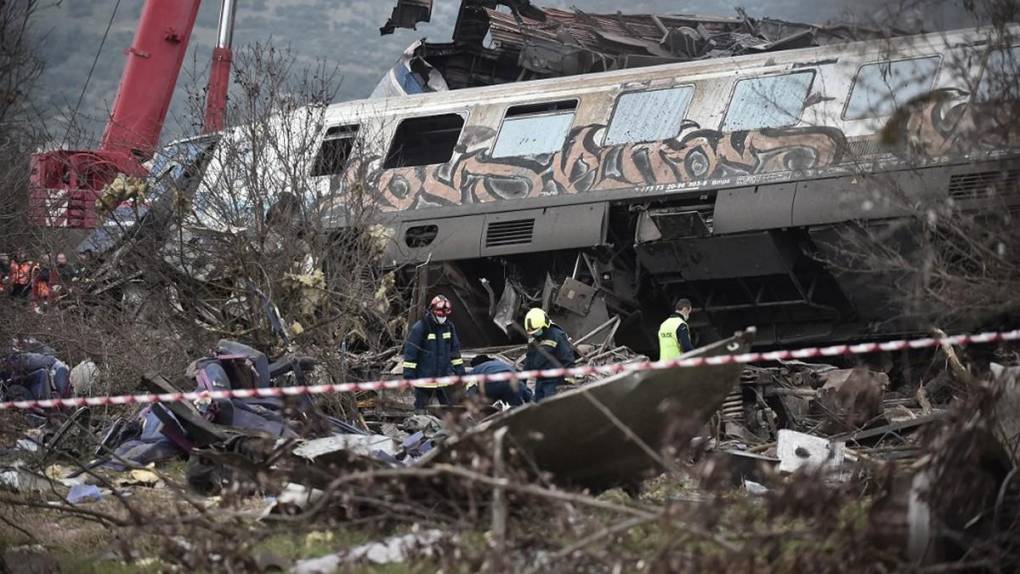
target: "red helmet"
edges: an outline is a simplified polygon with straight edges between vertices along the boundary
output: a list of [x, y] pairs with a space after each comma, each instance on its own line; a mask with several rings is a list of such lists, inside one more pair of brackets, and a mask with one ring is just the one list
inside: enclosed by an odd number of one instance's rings
[[452, 306], [448, 298], [442, 295], [437, 295], [431, 300], [430, 309], [433, 315], [437, 317], [448, 317], [452, 312]]

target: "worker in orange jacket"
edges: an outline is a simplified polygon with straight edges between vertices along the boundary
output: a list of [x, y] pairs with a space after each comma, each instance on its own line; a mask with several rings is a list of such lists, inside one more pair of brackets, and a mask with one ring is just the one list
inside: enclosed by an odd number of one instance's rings
[[32, 288], [33, 270], [35, 267], [35, 263], [28, 259], [27, 255], [24, 250], [18, 250], [15, 256], [10, 263], [10, 295], [17, 297], [27, 297], [31, 292]]
[[53, 278], [52, 268], [50, 266], [36, 265], [32, 271], [32, 286], [31, 299], [37, 304], [48, 303], [52, 295], [51, 282]]

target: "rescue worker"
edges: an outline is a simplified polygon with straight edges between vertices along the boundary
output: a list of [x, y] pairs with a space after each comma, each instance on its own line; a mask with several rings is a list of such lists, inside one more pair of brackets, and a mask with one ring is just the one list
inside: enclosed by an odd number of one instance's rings
[[675, 359], [684, 353], [694, 349], [687, 322], [692, 310], [692, 305], [690, 300], [686, 298], [681, 298], [676, 301], [673, 314], [660, 325], [658, 333], [660, 354], [658, 359], [662, 361]]
[[[444, 295], [437, 295], [432, 300], [425, 317], [417, 321], [410, 329], [403, 351], [403, 378], [409, 380], [423, 379], [465, 374], [464, 362], [460, 353], [460, 342], [455, 326], [448, 320], [452, 312], [452, 305]], [[434, 397], [441, 404], [447, 406], [452, 404], [452, 390], [449, 386], [428, 382], [414, 382], [415, 392], [415, 410], [424, 410]]]
[[77, 270], [69, 263], [65, 253], [61, 252], [56, 254], [54, 266], [50, 268], [48, 279], [53, 298], [58, 298], [66, 295], [69, 290], [71, 283], [77, 279]]
[[10, 295], [18, 297], [27, 297], [31, 291], [33, 270], [35, 266], [33, 262], [29, 260], [24, 250], [19, 249], [10, 264]]
[[[33, 269], [32, 280], [31, 300], [37, 305], [48, 303], [52, 295], [51, 282], [54, 274], [52, 265], [38, 265]], [[45, 261], [45, 255], [39, 261]]]
[[[575, 366], [575, 357], [574, 352], [565, 332], [558, 326], [551, 322], [546, 312], [540, 308], [532, 308], [526, 314], [524, 323], [525, 330], [531, 339], [524, 363], [524, 371], [560, 368], [571, 368]], [[573, 377], [540, 377], [535, 382], [534, 401], [539, 402], [556, 394], [559, 386], [564, 383], [574, 384]]]
[[[476, 396], [483, 395], [486, 401], [492, 403], [501, 401], [511, 406], [520, 406], [527, 402], [531, 402], [532, 397], [525, 381], [487, 381], [483, 383], [469, 383], [466, 392], [469, 396]], [[482, 354], [470, 359], [471, 375], [490, 375], [500, 373], [511, 373], [515, 371], [513, 366], [501, 360]]]

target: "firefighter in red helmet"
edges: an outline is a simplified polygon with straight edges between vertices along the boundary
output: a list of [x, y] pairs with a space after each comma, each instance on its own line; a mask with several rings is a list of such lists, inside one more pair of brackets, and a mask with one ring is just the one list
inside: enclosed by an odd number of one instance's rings
[[425, 317], [417, 321], [410, 329], [403, 351], [403, 377], [413, 381], [415, 392], [415, 410], [424, 410], [434, 396], [442, 405], [451, 405], [453, 399], [450, 385], [438, 383], [430, 379], [456, 374], [465, 375], [464, 362], [460, 353], [460, 343], [456, 328], [449, 318], [452, 313], [452, 305], [444, 295], [437, 295], [432, 299]]

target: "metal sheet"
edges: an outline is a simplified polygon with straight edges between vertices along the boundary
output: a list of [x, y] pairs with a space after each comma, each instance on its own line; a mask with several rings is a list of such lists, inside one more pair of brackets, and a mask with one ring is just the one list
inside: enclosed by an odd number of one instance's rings
[[519, 301], [519, 295], [513, 285], [508, 282], [505, 287], [500, 299], [496, 307], [496, 312], [492, 319], [495, 325], [505, 334], [509, 334], [508, 327], [514, 323]]
[[699, 280], [788, 274], [800, 252], [792, 236], [779, 232], [755, 232], [746, 234], [684, 239], [675, 241], [661, 241], [639, 245], [638, 254], [642, 265], [654, 274], [671, 274], [679, 271], [685, 280]]
[[416, 24], [422, 22], [429, 22], [431, 17], [432, 4], [432, 0], [398, 0], [392, 11], [391, 15], [385, 24], [380, 29], [380, 34], [385, 35], [392, 34], [396, 28], [404, 28], [416, 30]]
[[747, 187], [720, 190], [717, 195], [713, 217], [713, 233], [722, 234], [789, 227], [792, 223], [792, 211], [796, 188], [795, 182], [774, 185]]
[[[552, 398], [498, 415], [459, 438], [452, 439], [422, 460], [420, 464], [457, 459], [467, 454], [459, 452], [462, 447], [471, 452], [473, 443], [491, 444], [491, 434], [501, 428], [508, 428], [508, 444], [559, 484], [600, 490], [623, 484], [630, 484], [661, 469], [653, 459], [593, 403], [592, 398], [602, 405], [635, 436], [656, 452], [660, 451], [669, 426], [677, 416], [702, 425], [718, 409], [727, 395], [738, 383], [742, 365], [730, 364], [639, 372], [619, 375], [563, 393]], [[692, 352], [685, 356], [703, 356], [747, 352], [755, 330], [750, 329], [744, 333]]]
[[559, 290], [554, 304], [582, 316], [587, 315], [597, 290], [596, 289], [573, 278], [566, 278]]
[[[529, 253], [595, 246], [604, 243], [607, 203], [589, 204], [526, 210], [491, 214], [484, 216], [486, 229], [496, 223], [534, 219], [533, 233], [529, 240], [523, 240], [518, 243], [507, 243], [499, 245], [484, 245], [485, 238], [481, 233], [475, 238], [483, 241], [479, 246], [482, 256], [508, 255], [518, 253]], [[437, 247], [432, 260], [442, 260], [447, 258], [444, 249]], [[441, 220], [435, 220], [442, 226]]]

